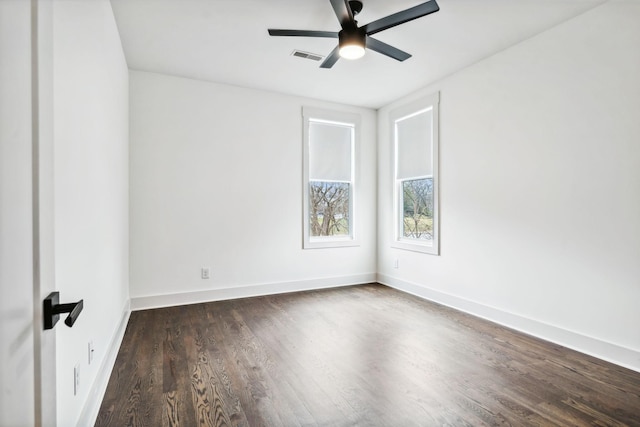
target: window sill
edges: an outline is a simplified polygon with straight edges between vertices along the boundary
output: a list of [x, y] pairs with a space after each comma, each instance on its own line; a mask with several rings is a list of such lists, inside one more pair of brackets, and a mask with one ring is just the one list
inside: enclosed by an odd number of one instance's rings
[[303, 249], [335, 248], [348, 247], [355, 247], [360, 246], [359, 242], [349, 237], [343, 239], [337, 238], [331, 238], [323, 239], [321, 238], [305, 239]]
[[436, 242], [432, 241], [428, 243], [421, 243], [417, 241], [407, 240], [395, 240], [391, 245], [393, 248], [434, 255], [439, 255], [439, 249], [434, 243]]

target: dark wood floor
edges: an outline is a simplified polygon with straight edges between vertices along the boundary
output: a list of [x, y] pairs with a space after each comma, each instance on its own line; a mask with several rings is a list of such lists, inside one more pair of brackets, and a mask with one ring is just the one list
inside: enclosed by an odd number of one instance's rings
[[328, 290], [227, 301], [133, 312], [98, 417], [97, 426], [501, 426], [640, 426], [640, 374], [510, 330], [377, 284]]

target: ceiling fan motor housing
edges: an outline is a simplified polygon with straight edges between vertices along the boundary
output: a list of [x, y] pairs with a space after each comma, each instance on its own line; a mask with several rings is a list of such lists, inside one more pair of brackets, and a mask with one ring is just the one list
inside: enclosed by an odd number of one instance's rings
[[346, 30], [341, 30], [338, 35], [339, 39], [339, 46], [342, 47], [348, 45], [358, 45], [364, 47], [365, 45], [366, 34], [365, 31], [359, 28], [352, 29]]

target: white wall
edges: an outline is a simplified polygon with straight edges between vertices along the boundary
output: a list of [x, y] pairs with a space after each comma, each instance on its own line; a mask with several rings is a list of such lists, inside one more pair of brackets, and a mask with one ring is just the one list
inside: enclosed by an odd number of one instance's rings
[[[68, 328], [61, 320], [57, 326], [57, 374], [58, 426], [75, 426], [85, 405], [94, 405], [95, 396], [88, 395], [102, 374], [100, 367], [104, 365], [127, 306], [128, 297], [128, 72], [115, 22], [109, 1], [64, 0], [54, 3], [54, 128], [55, 232], [56, 280], [62, 303], [84, 299], [84, 310], [73, 328]], [[80, 387], [77, 397], [73, 393], [73, 370], [75, 363], [80, 365]], [[95, 345], [95, 358], [89, 366], [87, 345], [91, 339]]]
[[[375, 280], [376, 184], [376, 112], [369, 110], [349, 107], [261, 91], [142, 72], [132, 71], [130, 75], [131, 159], [131, 294], [133, 307], [182, 303], [221, 298]], [[361, 247], [302, 250], [302, 105], [356, 112], [362, 115], [362, 141], [356, 221], [360, 223]], [[200, 279], [201, 266], [211, 267], [211, 280]], [[173, 294], [165, 298], [146, 298]]]
[[[640, 211], [640, 49], [640, 3], [612, 1], [474, 65], [380, 111], [379, 180], [379, 278], [383, 282], [495, 320], [640, 370]], [[430, 256], [391, 248], [392, 225], [391, 146], [387, 124], [389, 110], [409, 100], [436, 91], [441, 92], [441, 256]], [[399, 269], [393, 269], [394, 259], [399, 259]]]
[[12, 2], [0, 1], [0, 344], [0, 426], [29, 426], [34, 424], [34, 370], [33, 301], [32, 202], [31, 123], [31, 47], [30, 2]]

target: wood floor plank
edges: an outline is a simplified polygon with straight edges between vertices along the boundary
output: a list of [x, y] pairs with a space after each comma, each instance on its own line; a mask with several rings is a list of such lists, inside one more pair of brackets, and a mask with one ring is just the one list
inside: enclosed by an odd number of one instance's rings
[[[148, 322], [149, 312], [132, 313], [111, 379], [110, 384], [115, 388], [111, 399], [105, 399], [103, 403], [108, 409], [100, 415], [105, 419], [97, 420], [104, 425], [110, 425], [113, 418], [127, 421], [121, 425], [148, 426], [159, 425], [160, 419], [158, 412], [153, 406], [156, 396], [153, 395], [153, 378], [149, 378], [149, 365], [155, 358], [154, 342], [146, 338], [156, 335], [157, 331], [153, 328], [153, 324]], [[126, 396], [126, 404], [123, 404], [123, 396]]]
[[194, 337], [186, 337], [189, 363], [191, 371], [191, 379], [193, 403], [197, 413], [197, 421], [199, 426], [218, 427], [232, 425], [229, 417], [224, 409], [227, 405], [225, 399], [224, 387], [220, 380], [215, 373], [215, 367], [206, 346], [206, 340], [201, 328], [193, 324]]
[[278, 406], [274, 401], [278, 397], [268, 392], [269, 386], [264, 372], [265, 368], [261, 363], [265, 361], [255, 357], [252, 348], [253, 344], [249, 338], [243, 321], [234, 316], [233, 308], [219, 312], [218, 322], [210, 324], [215, 335], [224, 337], [224, 341], [217, 349], [228, 362], [226, 365], [230, 383], [237, 396], [240, 406], [248, 425], [282, 425], [277, 410]]
[[191, 379], [184, 337], [189, 336], [191, 332], [189, 323], [181, 319], [181, 308], [174, 307], [167, 310], [168, 314], [165, 321], [165, 338], [163, 342], [163, 392], [164, 396], [163, 425], [172, 427], [189, 426], [196, 426], [196, 410], [192, 404], [192, 399]]
[[202, 317], [204, 326], [202, 330], [205, 348], [211, 358], [211, 366], [214, 370], [212, 378], [210, 380], [220, 394], [221, 400], [224, 404], [223, 410], [232, 425], [248, 425], [236, 387], [232, 381], [232, 377], [235, 372], [226, 347], [223, 342], [224, 338], [216, 327], [220, 321], [216, 318], [214, 310], [208, 310], [208, 306], [202, 305], [198, 311]]
[[[309, 359], [306, 349], [314, 347], [309, 343], [309, 334], [305, 331], [305, 327], [314, 315], [306, 315], [304, 321], [297, 321], [288, 316], [278, 298], [266, 298], [266, 302], [272, 310], [273, 316], [262, 316], [259, 320], [259, 329], [276, 330], [289, 330], [288, 334], [260, 334], [262, 342], [270, 349], [272, 357], [276, 358], [281, 366], [288, 366], [287, 370], [275, 370], [271, 374], [275, 381], [284, 385], [283, 389], [287, 392], [287, 400], [292, 403], [296, 416], [300, 420], [302, 425], [312, 425], [319, 422], [324, 422], [328, 423], [348, 420], [357, 421], [353, 416], [353, 409], [349, 402], [335, 392], [335, 383], [329, 379], [325, 367], [311, 370], [309, 366], [320, 366], [319, 362]], [[257, 312], [253, 309], [251, 313]]]
[[475, 426], [640, 426], [640, 374], [442, 306], [375, 284], [133, 312], [95, 425], [104, 426]]

